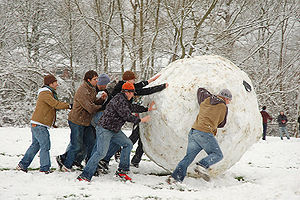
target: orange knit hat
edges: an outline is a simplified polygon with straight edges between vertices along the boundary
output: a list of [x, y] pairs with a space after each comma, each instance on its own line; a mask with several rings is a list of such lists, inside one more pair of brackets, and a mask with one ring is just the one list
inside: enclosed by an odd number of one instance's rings
[[136, 79], [135, 73], [131, 71], [125, 71], [123, 75], [122, 74], [122, 79], [126, 81], [134, 79]]
[[133, 92], [135, 91], [135, 88], [133, 84], [127, 81], [127, 82], [122, 85], [122, 91]]

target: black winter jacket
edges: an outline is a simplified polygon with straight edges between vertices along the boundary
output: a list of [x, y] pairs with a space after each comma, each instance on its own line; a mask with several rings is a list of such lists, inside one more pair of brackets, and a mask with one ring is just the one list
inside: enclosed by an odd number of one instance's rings
[[141, 121], [140, 118], [139, 118], [132, 114], [133, 113], [138, 113], [147, 112], [148, 108], [139, 105], [133, 104], [128, 100], [126, 95], [124, 94], [126, 93], [119, 93], [114, 97], [113, 97], [106, 107], [106, 108], [102, 116], [99, 121], [99, 124], [105, 129], [107, 129], [117, 133], [118, 132], [119, 132], [126, 121], [129, 122], [133, 122], [131, 123], [137, 124]]
[[284, 115], [280, 115], [277, 117], [277, 121], [279, 125], [279, 127], [285, 127], [287, 122], [288, 121], [286, 116]]

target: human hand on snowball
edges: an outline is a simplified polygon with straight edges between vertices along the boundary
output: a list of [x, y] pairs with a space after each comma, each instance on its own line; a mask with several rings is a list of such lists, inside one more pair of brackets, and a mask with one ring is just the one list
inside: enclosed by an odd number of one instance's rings
[[149, 109], [148, 107], [148, 111], [156, 110], [158, 108], [154, 108], [152, 107], [156, 104], [155, 103], [153, 100], [150, 104]]
[[154, 81], [160, 77], [162, 75], [160, 74], [156, 76], [151, 79], [148, 80], [148, 83], [150, 83]]
[[142, 118], [141, 117], [141, 122], [146, 122], [150, 121], [150, 116], [148, 115], [146, 116]]

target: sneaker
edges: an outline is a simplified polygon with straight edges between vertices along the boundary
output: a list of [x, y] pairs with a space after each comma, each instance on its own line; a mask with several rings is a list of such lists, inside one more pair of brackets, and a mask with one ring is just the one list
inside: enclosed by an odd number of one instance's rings
[[123, 181], [131, 181], [132, 183], [132, 178], [128, 176], [129, 171], [124, 170], [120, 169], [118, 169], [115, 173], [115, 175], [121, 179]]
[[139, 168], [139, 163], [131, 163], [131, 165], [137, 168]]
[[109, 167], [109, 163], [107, 161], [101, 160], [100, 162], [99, 160], [97, 171], [98, 174], [108, 174], [109, 170], [108, 165]]
[[119, 164], [120, 160], [120, 156], [121, 152], [119, 151], [117, 152], [116, 152], [114, 156], [117, 163], [118, 162]]
[[43, 171], [40, 170], [40, 172], [47, 174], [48, 174], [55, 172], [53, 170]]
[[204, 180], [208, 182], [209, 181], [210, 181], [209, 173], [207, 172], [210, 170], [203, 167], [197, 163], [196, 165], [197, 165], [194, 169], [194, 170], [197, 174], [199, 177], [199, 178], [203, 178]]
[[89, 182], [92, 181], [80, 175], [77, 177], [78, 182], [79, 181], [84, 181]]
[[75, 161], [74, 163], [73, 161], [73, 166], [76, 166], [79, 170], [83, 170], [84, 166], [82, 164]]
[[61, 171], [64, 172], [70, 172], [74, 171], [72, 168], [70, 169], [63, 165], [61, 168]]
[[58, 156], [56, 156], [56, 160], [60, 170], [62, 170], [63, 165], [62, 158], [60, 155]]
[[22, 168], [20, 164], [18, 164], [16, 168], [16, 170], [25, 172], [26, 174], [28, 171], [29, 170]]
[[169, 176], [166, 180], [167, 183], [171, 185], [172, 184], [179, 182], [176, 180], [171, 176]]

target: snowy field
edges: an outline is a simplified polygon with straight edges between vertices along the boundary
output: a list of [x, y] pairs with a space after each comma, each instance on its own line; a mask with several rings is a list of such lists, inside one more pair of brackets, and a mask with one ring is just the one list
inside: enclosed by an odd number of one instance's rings
[[[90, 183], [77, 181], [76, 178], [80, 173], [80, 171], [65, 173], [57, 171], [47, 175], [39, 172], [39, 158], [36, 156], [30, 167], [31, 170], [27, 173], [16, 171], [15, 167], [31, 143], [31, 133], [29, 128], [0, 128], [0, 200], [23, 199], [33, 200], [38, 199], [46, 200], [59, 199], [165, 199], [185, 199], [222, 200], [300, 200], [300, 139], [291, 138], [291, 141], [284, 138], [283, 142], [277, 137], [267, 137], [267, 141], [260, 141], [252, 146], [244, 155], [241, 160], [223, 175], [208, 182], [200, 179], [196, 179], [187, 177], [182, 185], [178, 186], [169, 186], [165, 182], [168, 173], [144, 156], [139, 169], [131, 167], [131, 175], [136, 183], [123, 183], [113, 175], [117, 167], [117, 163], [111, 160], [110, 173], [99, 177], [94, 177]], [[57, 168], [57, 164], [54, 157], [65, 152], [69, 139], [69, 129], [50, 129], [51, 141], [51, 149], [50, 153], [53, 170]]]

